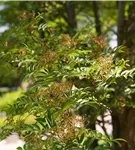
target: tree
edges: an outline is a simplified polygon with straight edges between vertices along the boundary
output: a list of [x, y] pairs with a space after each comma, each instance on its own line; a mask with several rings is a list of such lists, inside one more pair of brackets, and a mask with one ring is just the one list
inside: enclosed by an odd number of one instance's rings
[[[133, 134], [131, 139], [127, 137], [129, 129], [133, 133], [133, 120], [134, 111], [133, 107], [134, 79], [134, 69], [132, 65], [129, 65], [126, 59], [126, 48], [120, 45], [126, 41], [126, 45], [134, 42], [122, 35], [129, 32], [129, 25], [131, 30], [132, 21], [130, 19], [131, 25], [127, 20], [127, 26], [123, 31], [122, 29], [124, 22], [124, 7], [132, 6], [132, 3], [128, 3], [118, 2], [118, 16], [118, 35], [119, 47], [115, 49], [108, 48], [104, 39], [102, 36], [96, 37], [94, 36], [97, 35], [106, 34], [109, 28], [105, 26], [106, 22], [110, 20], [106, 14], [106, 12], [116, 14], [117, 12], [115, 1], [111, 3], [112, 11], [108, 11], [107, 9], [111, 2], [105, 2], [89, 2], [85, 4], [82, 2], [68, 3], [70, 2], [44, 2], [33, 4], [33, 8], [28, 9], [31, 5], [25, 5], [25, 2], [15, 2], [14, 5], [20, 6], [21, 3], [26, 8], [22, 11], [21, 22], [10, 21], [12, 28], [3, 34], [1, 49], [3, 49], [1, 59], [19, 69], [23, 74], [27, 80], [33, 82], [29, 90], [11, 106], [6, 110], [8, 115], [7, 124], [3, 127], [2, 132], [4, 137], [13, 131], [18, 132], [26, 141], [26, 145], [27, 149], [31, 148], [36, 149], [52, 149], [51, 145], [57, 149], [66, 149], [77, 148], [87, 149], [92, 148], [92, 144], [95, 139], [99, 140], [104, 138], [105, 141], [110, 142], [114, 141], [96, 132], [86, 128], [89, 121], [94, 123], [98, 115], [102, 115], [108, 109], [112, 115], [112, 122], [114, 130], [113, 134], [114, 138], [125, 138], [129, 143], [121, 142], [122, 149], [133, 149], [134, 145], [133, 139], [134, 135]], [[95, 20], [95, 27], [87, 25], [75, 34], [74, 32], [78, 23], [76, 18], [83, 15], [77, 13], [80, 11], [88, 14], [87, 10], [93, 6], [93, 10], [88, 12], [94, 15], [90, 18]], [[26, 114], [33, 118], [32, 124], [27, 124]], [[117, 16], [117, 15], [114, 15], [109, 30], [116, 26], [114, 22]], [[129, 113], [130, 120], [128, 126], [124, 126], [123, 121], [127, 119], [127, 122], [129, 119], [126, 113]], [[79, 128], [78, 129], [73, 121], [80, 122], [80, 126]], [[57, 17], [52, 13], [52, 9], [59, 13]], [[46, 136], [47, 140], [43, 141], [41, 139], [44, 133]], [[49, 9], [47, 12], [42, 10], [46, 5]], [[81, 126], [82, 122], [86, 124], [85, 128]], [[118, 149], [118, 145], [114, 145], [114, 149]], [[105, 13], [99, 15], [102, 9]], [[71, 37], [69, 34], [60, 34], [63, 33], [71, 33]], [[99, 8], [97, 13], [94, 9]], [[55, 18], [57, 20], [52, 24], [52, 23]], [[25, 13], [31, 10], [31, 13]], [[16, 117], [22, 115], [22, 118]], [[129, 11], [133, 10], [129, 7]], [[86, 7], [86, 11], [82, 9]], [[7, 47], [3, 47], [6, 43]], [[69, 13], [70, 8], [72, 11]], [[59, 12], [64, 11], [62, 14]], [[48, 27], [48, 22], [50, 23]]]

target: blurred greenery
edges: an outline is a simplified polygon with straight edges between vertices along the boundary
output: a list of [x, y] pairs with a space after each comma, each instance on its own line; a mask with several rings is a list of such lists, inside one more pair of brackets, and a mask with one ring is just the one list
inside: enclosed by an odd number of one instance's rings
[[3, 110], [5, 106], [7, 106], [9, 104], [13, 104], [13, 103], [17, 98], [21, 96], [22, 92], [22, 89], [20, 88], [18, 88], [17, 91], [10, 92], [3, 94], [0, 98], [0, 110]]
[[[5, 108], [9, 105], [13, 104], [13, 103], [17, 98], [21, 96], [22, 92], [22, 89], [18, 88], [17, 91], [9, 92], [6, 93], [1, 95], [3, 96], [0, 97], [0, 111], [3, 112], [7, 110]], [[5, 115], [1, 115], [4, 113], [1, 113], [0, 116], [0, 126], [1, 128], [4, 124], [4, 120], [5, 122], [6, 116]]]

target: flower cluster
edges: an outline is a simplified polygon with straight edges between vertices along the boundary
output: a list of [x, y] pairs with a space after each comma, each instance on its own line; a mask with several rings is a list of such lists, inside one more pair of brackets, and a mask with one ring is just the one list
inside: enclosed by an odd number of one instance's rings
[[40, 57], [40, 62], [41, 66], [44, 66], [48, 64], [49, 65], [55, 62], [57, 58], [57, 53], [54, 51], [50, 50], [46, 52], [43, 54], [44, 55]]
[[20, 49], [16, 52], [18, 52], [18, 54], [22, 55], [20, 56], [25, 56], [26, 54], [26, 50], [24, 49]]
[[69, 48], [74, 47], [77, 45], [77, 41], [75, 39], [71, 39], [69, 35], [70, 34], [62, 34], [60, 37], [61, 44], [64, 46]]
[[66, 110], [62, 115], [62, 116], [61, 120], [58, 120], [57, 123], [57, 127], [54, 131], [54, 132], [57, 138], [58, 136], [62, 141], [66, 143], [67, 141], [71, 141], [71, 140], [75, 139], [75, 138], [77, 135], [77, 130], [75, 130], [79, 127], [83, 127], [83, 120], [81, 116], [71, 114], [69, 111], [70, 110]]
[[99, 57], [97, 61], [98, 61], [99, 64], [98, 71], [102, 79], [102, 80], [106, 80], [107, 75], [110, 73], [113, 63], [113, 61], [112, 56], [108, 56], [110, 57]]
[[100, 48], [104, 48], [106, 45], [106, 43], [103, 37], [101, 36], [97, 37], [93, 37], [92, 39], [92, 42], [98, 46]]
[[41, 97], [49, 100], [48, 105], [54, 106], [58, 106], [62, 103], [67, 99], [66, 97], [66, 93], [67, 93], [71, 90], [72, 86], [72, 83], [70, 82], [62, 82], [60, 83], [57, 82], [53, 83], [49, 88], [45, 89], [42, 89], [44, 88], [39, 89], [38, 95]]
[[41, 137], [42, 138], [41, 134], [34, 132], [29, 132], [31, 133], [27, 133], [24, 138], [27, 144], [29, 144], [33, 143], [33, 146], [39, 149], [42, 149]]
[[30, 12], [26, 11], [21, 11], [18, 16], [17, 18], [19, 21], [24, 20], [26, 21], [27, 20], [35, 18], [36, 14], [34, 11]]

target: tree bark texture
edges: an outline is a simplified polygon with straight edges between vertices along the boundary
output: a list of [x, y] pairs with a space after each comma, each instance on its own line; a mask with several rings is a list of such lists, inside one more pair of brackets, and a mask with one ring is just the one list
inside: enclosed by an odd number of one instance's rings
[[119, 116], [120, 118], [119, 117], [120, 121], [120, 137], [124, 138], [127, 142], [128, 143], [124, 142], [121, 143], [122, 147], [121, 145], [121, 150], [135, 150], [135, 138], [134, 140], [135, 136], [135, 109], [131, 108], [126, 108], [122, 111], [124, 112]]
[[[112, 119], [113, 131], [113, 135], [114, 139], [117, 138], [122, 138], [126, 140], [128, 142], [121, 142], [121, 147], [117, 147], [119, 146], [115, 144], [113, 146], [113, 150], [135, 150], [135, 110], [134, 108], [125, 106], [126, 107], [123, 107], [121, 112], [117, 113], [116, 114], [116, 110], [112, 110]], [[130, 33], [132, 30], [132, 34], [134, 34], [135, 34], [135, 27], [130, 25], [135, 21], [132, 22], [131, 19], [127, 20], [127, 22], [131, 22], [132, 23], [125, 24], [125, 15], [124, 17], [125, 9], [125, 2], [121, 1], [118, 1], [118, 46], [123, 44], [129, 48], [129, 52], [134, 51], [135, 49], [135, 45], [133, 41], [135, 40], [135, 37], [129, 38], [130, 35], [129, 30], [130, 27]], [[135, 96], [132, 96], [132, 101], [135, 101]], [[132, 66], [132, 62], [130, 60], [130, 62]], [[129, 45], [128, 43], [130, 43], [130, 47]], [[126, 33], [126, 37], [125, 35]]]
[[[112, 135], [113, 133], [113, 138], [119, 138], [120, 136], [120, 124], [119, 115], [114, 108], [113, 110], [112, 108], [112, 121], [113, 131]], [[112, 148], [112, 150], [119, 150], [119, 147], [117, 143], [113, 143]]]
[[101, 25], [99, 13], [98, 2], [97, 1], [93, 1], [92, 3], [94, 15], [95, 21], [95, 25], [96, 31], [98, 36], [101, 35]]
[[66, 20], [68, 24], [68, 31], [71, 35], [72, 33], [72, 31], [73, 33], [77, 25], [76, 18], [75, 8], [74, 7], [73, 2], [70, 2], [66, 1], [65, 8], [67, 15]]
[[121, 45], [122, 45], [124, 38], [124, 25], [125, 15], [124, 17], [125, 9], [125, 2], [123, 1], [118, 1], [118, 46]]
[[121, 142], [121, 147], [120, 147], [116, 144], [114, 142], [113, 147], [112, 149], [115, 150], [135, 150], [135, 138], [134, 140], [135, 136], [135, 109], [130, 107], [126, 107], [124, 108], [123, 109], [121, 113], [112, 113], [113, 135], [114, 138], [122, 138], [126, 140], [128, 142]]

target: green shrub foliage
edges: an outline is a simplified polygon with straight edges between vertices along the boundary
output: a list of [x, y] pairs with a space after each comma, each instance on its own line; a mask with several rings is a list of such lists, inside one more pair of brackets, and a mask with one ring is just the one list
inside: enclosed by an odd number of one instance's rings
[[[7, 118], [4, 126], [2, 127], [0, 137], [3, 139], [13, 132], [17, 132], [26, 143], [23, 148], [19, 147], [18, 150], [24, 149], [27, 150], [88, 150], [95, 139], [96, 140], [103, 140], [107, 143], [111, 144], [113, 142], [119, 143], [120, 139], [112, 139], [95, 131], [86, 128], [85, 125], [86, 118], [91, 120], [107, 110], [111, 112], [111, 108], [117, 108], [117, 111], [122, 111], [125, 105], [128, 106], [134, 106], [132, 101], [130, 99], [130, 94], [134, 92], [134, 79], [135, 69], [130, 67], [127, 60], [117, 58], [119, 53], [124, 52], [125, 47], [120, 47], [113, 49], [109, 48], [103, 37], [94, 37], [91, 33], [90, 27], [87, 26], [73, 36], [66, 34], [62, 34], [56, 29], [50, 27], [45, 24], [39, 24], [40, 19], [44, 19], [40, 13], [37, 17], [33, 18], [31, 22], [26, 20], [18, 26], [10, 29], [3, 34], [3, 47], [4, 51], [1, 52], [0, 59], [19, 69], [23, 75], [25, 81], [29, 82], [29, 87], [26, 93], [15, 101], [13, 105], [9, 105], [6, 109], [7, 114]], [[27, 119], [31, 117], [31, 122]]]

